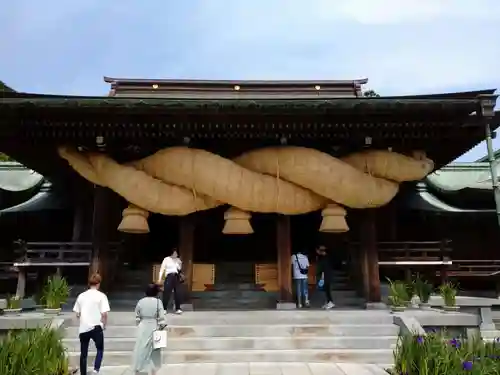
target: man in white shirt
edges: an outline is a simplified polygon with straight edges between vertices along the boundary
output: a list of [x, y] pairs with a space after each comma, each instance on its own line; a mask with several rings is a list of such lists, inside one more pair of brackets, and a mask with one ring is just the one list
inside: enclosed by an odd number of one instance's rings
[[93, 274], [89, 280], [89, 289], [78, 296], [73, 310], [76, 313], [79, 320], [79, 336], [81, 348], [80, 361], [80, 374], [87, 375], [87, 363], [88, 351], [90, 340], [93, 340], [97, 351], [94, 366], [94, 374], [98, 374], [100, 369], [103, 357], [104, 339], [103, 332], [107, 322], [108, 313], [110, 310], [109, 302], [107, 296], [99, 290], [101, 279], [100, 274]]
[[173, 292], [174, 297], [174, 306], [176, 314], [182, 314], [180, 296], [180, 273], [182, 269], [182, 262], [178, 255], [177, 250], [174, 248], [171, 255], [164, 258], [160, 268], [157, 284], [161, 286], [163, 284], [163, 305], [166, 310]]
[[309, 300], [308, 285], [308, 279], [309, 261], [306, 255], [303, 254], [299, 251], [291, 257], [292, 268], [293, 278], [295, 280], [297, 299], [297, 304], [298, 308], [302, 308], [302, 296], [304, 299], [304, 305], [308, 308], [310, 304]]

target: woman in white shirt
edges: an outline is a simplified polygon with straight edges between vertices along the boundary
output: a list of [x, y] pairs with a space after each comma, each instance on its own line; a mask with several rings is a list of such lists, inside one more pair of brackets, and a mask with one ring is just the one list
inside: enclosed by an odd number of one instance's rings
[[164, 258], [161, 265], [158, 277], [158, 285], [163, 285], [163, 304], [166, 310], [173, 291], [175, 312], [179, 314], [183, 313], [180, 306], [180, 297], [179, 293], [180, 279], [180, 274], [182, 267], [182, 262], [178, 255], [177, 250], [174, 248], [171, 255]]

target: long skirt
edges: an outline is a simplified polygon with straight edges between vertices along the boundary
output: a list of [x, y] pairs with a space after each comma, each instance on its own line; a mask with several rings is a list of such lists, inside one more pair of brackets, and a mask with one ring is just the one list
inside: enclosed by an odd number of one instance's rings
[[133, 356], [133, 370], [137, 372], [142, 372], [149, 373], [152, 371], [157, 371], [161, 366], [161, 349], [153, 349], [153, 333], [157, 328], [157, 324], [156, 320], [142, 320], [138, 326]]

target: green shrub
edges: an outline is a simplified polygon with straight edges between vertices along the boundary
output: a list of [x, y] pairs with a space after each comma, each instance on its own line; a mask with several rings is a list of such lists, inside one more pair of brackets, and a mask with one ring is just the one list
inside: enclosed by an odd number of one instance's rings
[[448, 282], [443, 284], [439, 287], [440, 296], [441, 295], [444, 301], [445, 306], [455, 306], [456, 304], [456, 300], [457, 290], [456, 286], [452, 283]]
[[463, 340], [459, 338], [448, 339], [441, 333], [432, 332], [425, 336], [409, 335], [403, 335], [399, 337], [397, 347], [394, 353], [395, 368], [389, 372], [395, 375], [459, 375], [463, 374], [474, 375], [487, 375], [500, 374], [500, 344], [498, 340], [487, 343], [479, 339], [471, 340]]
[[0, 373], [3, 375], [66, 375], [70, 373], [67, 355], [62, 343], [60, 333], [47, 327], [30, 330], [11, 331], [4, 337], [0, 341]]
[[46, 304], [47, 308], [53, 309], [57, 309], [61, 308], [61, 305], [66, 302], [69, 296], [71, 288], [69, 286], [65, 278], [58, 275], [54, 275], [49, 277], [46, 282], [44, 286], [42, 294], [44, 303]]
[[8, 295], [7, 298], [7, 308], [10, 309], [17, 309], [21, 308], [21, 300], [19, 297], [15, 296]]
[[425, 280], [421, 278], [418, 278], [415, 282], [415, 289], [421, 303], [428, 303], [433, 290], [433, 286]]
[[408, 295], [408, 289], [409, 289], [407, 284], [401, 281], [394, 281], [387, 279], [389, 283], [389, 294], [388, 299], [391, 306], [399, 307], [403, 307], [408, 305], [410, 298]]

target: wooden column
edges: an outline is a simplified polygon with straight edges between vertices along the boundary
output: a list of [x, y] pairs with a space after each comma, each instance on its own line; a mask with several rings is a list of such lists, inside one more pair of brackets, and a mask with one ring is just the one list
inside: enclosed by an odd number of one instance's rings
[[109, 254], [108, 253], [108, 232], [109, 228], [108, 224], [109, 212], [110, 208], [108, 204], [109, 200], [107, 189], [99, 186], [95, 186], [93, 191], [94, 195], [92, 223], [92, 255], [91, 266], [89, 270], [89, 274], [95, 273], [99, 273], [103, 280], [103, 289], [109, 288], [109, 281], [106, 280]]
[[277, 233], [276, 237], [277, 243], [277, 255], [278, 281], [280, 302], [292, 302], [292, 287], [291, 264], [291, 247], [290, 224], [290, 216], [279, 215], [277, 221]]
[[377, 303], [381, 301], [380, 281], [378, 259], [377, 237], [376, 224], [376, 213], [374, 209], [365, 209], [362, 213], [362, 223], [360, 236], [362, 260], [363, 282], [367, 302]]
[[185, 277], [184, 303], [191, 303], [192, 282], [193, 266], [194, 245], [195, 225], [195, 217], [192, 215], [188, 215], [180, 218], [179, 231], [179, 254], [183, 263], [183, 270]]

